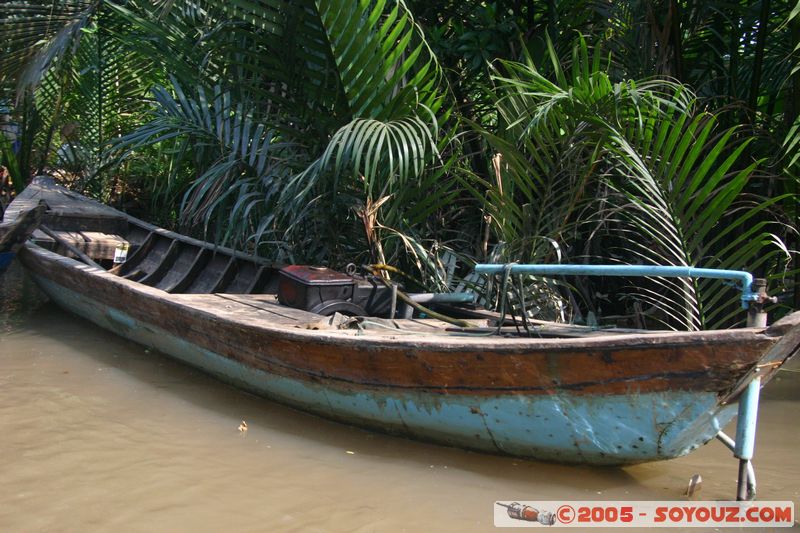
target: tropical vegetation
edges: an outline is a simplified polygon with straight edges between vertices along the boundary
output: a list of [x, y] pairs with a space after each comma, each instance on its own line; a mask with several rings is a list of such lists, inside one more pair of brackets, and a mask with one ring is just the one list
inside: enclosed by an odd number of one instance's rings
[[727, 2], [563, 0], [498, 2], [391, 0], [14, 0], [3, 4], [0, 16], [0, 104], [4, 121], [0, 152], [8, 183], [20, 190], [34, 174], [50, 171], [70, 186], [150, 220], [282, 262], [385, 264], [404, 272], [406, 285], [435, 290], [478, 289], [487, 305], [527, 304], [529, 314], [566, 320], [620, 320], [689, 330], [734, 325], [741, 319], [736, 291], [715, 280], [518, 280], [509, 286], [469, 275], [474, 262], [565, 262], [678, 265], [747, 270], [770, 279], [770, 291], [780, 295], [779, 308], [800, 307], [798, 188], [800, 160], [800, 4], [771, 0]]

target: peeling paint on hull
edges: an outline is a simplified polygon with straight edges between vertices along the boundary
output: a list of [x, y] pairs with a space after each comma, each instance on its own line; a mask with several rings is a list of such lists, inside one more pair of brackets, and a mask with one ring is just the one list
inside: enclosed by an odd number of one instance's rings
[[[562, 390], [552, 394], [460, 394], [366, 386], [358, 387], [333, 380], [305, 380], [265, 372], [187, 341], [154, 323], [146, 322], [116, 308], [101, 304], [40, 275], [33, 275], [37, 283], [60, 306], [130, 340], [156, 349], [240, 387], [300, 409], [352, 424], [419, 439], [480, 451], [561, 462], [616, 465], [667, 459], [684, 455], [713, 438], [735, 415], [736, 405], [720, 406], [716, 392], [675, 390], [619, 394], [576, 394]], [[271, 347], [267, 344], [262, 348], [267, 357]]]

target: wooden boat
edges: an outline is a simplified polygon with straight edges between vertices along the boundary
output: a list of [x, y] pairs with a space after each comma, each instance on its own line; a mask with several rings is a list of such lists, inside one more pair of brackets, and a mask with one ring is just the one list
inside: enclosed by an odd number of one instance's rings
[[[243, 388], [297, 408], [351, 424], [464, 448], [567, 463], [620, 465], [680, 457], [714, 438], [737, 412], [737, 399], [759, 377], [763, 385], [800, 346], [800, 312], [767, 327], [701, 332], [650, 332], [626, 330], [596, 330], [555, 324], [538, 327], [539, 338], [465, 334], [436, 319], [394, 319], [397, 328], [382, 323], [372, 330], [368, 320], [357, 329], [315, 329], [325, 316], [281, 304], [276, 297], [281, 267], [255, 257], [163, 230], [58, 187], [51, 180], [39, 178], [16, 200], [15, 211], [42, 200], [50, 207], [44, 221], [52, 235], [37, 233], [20, 254], [21, 261], [45, 293], [60, 306], [128, 339], [159, 350]], [[116, 249], [131, 247], [125, 263], [109, 270]], [[94, 265], [75, 258], [76, 252], [84, 253]], [[473, 326], [487, 325], [476, 319]]]
[[25, 243], [33, 232], [40, 224], [46, 208], [44, 205], [37, 205], [20, 213], [15, 213], [13, 220], [0, 223], [0, 274], [6, 269], [13, 259], [17, 250]]

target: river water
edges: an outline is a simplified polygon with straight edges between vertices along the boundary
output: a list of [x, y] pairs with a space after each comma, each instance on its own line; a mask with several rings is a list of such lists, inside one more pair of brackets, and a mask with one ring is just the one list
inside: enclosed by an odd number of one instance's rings
[[[704, 483], [695, 500], [731, 499], [735, 495], [736, 464], [728, 450], [715, 441], [682, 459], [623, 468], [570, 467], [479, 454], [380, 435], [317, 418], [238, 391], [202, 373], [97, 328], [49, 304], [15, 263], [0, 281], [0, 531], [492, 531], [494, 500], [682, 500], [690, 477], [700, 473]], [[800, 370], [796, 361], [763, 391], [755, 461], [760, 500], [800, 500]], [[245, 420], [248, 431], [238, 429]]]

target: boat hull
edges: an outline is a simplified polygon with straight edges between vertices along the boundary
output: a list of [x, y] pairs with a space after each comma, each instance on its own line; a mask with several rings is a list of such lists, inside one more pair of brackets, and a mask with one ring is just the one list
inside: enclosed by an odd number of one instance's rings
[[[22, 211], [46, 208], [47, 239], [36, 237], [17, 253], [23, 265], [54, 302], [112, 332], [180, 359], [241, 387], [298, 408], [352, 424], [464, 448], [562, 462], [588, 464], [627, 464], [679, 457], [711, 439], [732, 418], [739, 396], [757, 376], [763, 385], [788, 357], [800, 350], [800, 311], [764, 328], [699, 332], [650, 332], [615, 328], [611, 331], [543, 323], [534, 327], [537, 336], [483, 335], [485, 322], [457, 332], [435, 319], [396, 319], [388, 326], [367, 318], [354, 329], [334, 327], [320, 315], [278, 303], [279, 266], [263, 259], [161, 229], [57, 186], [52, 179], [36, 178], [8, 207], [18, 229], [34, 227], [18, 223]], [[106, 271], [119, 251], [133, 250], [123, 263]]]
[[[474, 450], [567, 463], [618, 465], [667, 459], [684, 455], [712, 439], [735, 415], [735, 405], [722, 405], [718, 391], [683, 388], [626, 386], [613, 388], [619, 393], [594, 393], [587, 389], [522, 392], [495, 390], [474, 391], [355, 384], [349, 380], [266, 371], [181, 334], [158, 318], [127, 307], [124, 297], [113, 304], [58, 282], [59, 275], [45, 275], [73, 260], [60, 257], [48, 265], [39, 261], [55, 255], [32, 246], [20, 255], [43, 291], [61, 307], [137, 343], [154, 348], [238, 386], [302, 410], [349, 423], [401, 435]], [[263, 359], [279, 357], [282, 344], [267, 336], [258, 341]], [[76, 263], [79, 274], [90, 275], [91, 268]], [[217, 345], [236, 345], [236, 339], [221, 338]], [[104, 275], [90, 283], [110, 283]], [[305, 348], [298, 344], [295, 348], [300, 353]]]

